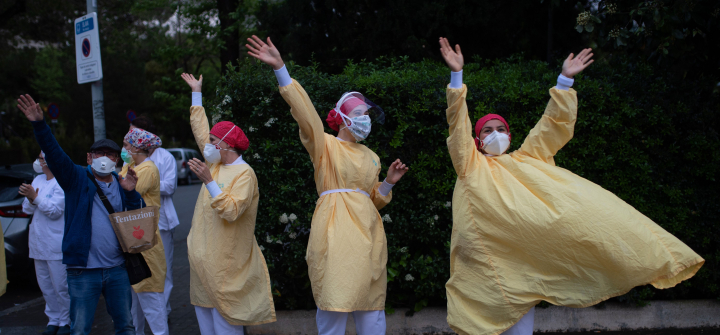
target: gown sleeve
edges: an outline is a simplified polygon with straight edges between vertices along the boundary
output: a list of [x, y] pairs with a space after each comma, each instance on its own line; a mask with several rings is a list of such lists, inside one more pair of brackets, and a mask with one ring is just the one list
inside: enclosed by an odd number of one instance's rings
[[22, 211], [26, 214], [30, 215], [34, 214], [35, 209], [36, 211], [37, 206], [32, 203], [25, 197], [22, 203]]
[[471, 173], [478, 165], [477, 155], [484, 157], [478, 153], [472, 133], [472, 125], [469, 118], [466, 100], [467, 90], [467, 86], [463, 84], [462, 88], [457, 89], [447, 88], [447, 96], [448, 108], [446, 112], [447, 121], [449, 125], [449, 136], [447, 139], [447, 143], [452, 162], [456, 172], [459, 177], [463, 177]]
[[577, 108], [578, 104], [576, 90], [570, 89], [567, 91], [558, 89], [554, 87], [550, 91], [551, 98], [542, 117], [536, 125], [530, 132], [522, 145], [518, 151], [522, 153], [540, 160], [549, 164], [555, 165], [554, 157], [561, 148], [572, 139], [574, 132], [574, 128], [577, 116]]
[[237, 221], [247, 209], [252, 205], [254, 194], [258, 189], [257, 185], [253, 178], [248, 173], [244, 173], [237, 178], [229, 188], [225, 188], [220, 194], [212, 199], [211, 206], [216, 213], [223, 219], [229, 222]]
[[191, 106], [190, 111], [191, 112], [190, 119], [191, 128], [195, 139], [200, 151], [203, 152], [206, 144], [210, 143], [209, 136], [210, 129], [208, 120], [205, 111], [204, 107], [200, 106]]
[[370, 195], [371, 199], [377, 210], [380, 210], [388, 204], [389, 204], [392, 198], [392, 190], [387, 195], [383, 196], [379, 189], [383, 182], [377, 182], [374, 187]]
[[291, 84], [279, 88], [280, 93], [291, 108], [291, 114], [298, 124], [301, 141], [308, 152], [315, 167], [319, 164], [323, 151], [324, 153], [325, 139], [324, 126], [308, 95], [299, 83], [293, 79]]

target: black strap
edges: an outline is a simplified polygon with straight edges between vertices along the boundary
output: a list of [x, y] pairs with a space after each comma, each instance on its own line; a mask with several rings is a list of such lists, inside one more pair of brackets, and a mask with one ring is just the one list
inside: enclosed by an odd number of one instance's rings
[[109, 201], [102, 190], [101, 189], [96, 179], [93, 174], [88, 171], [86, 171], [88, 176], [92, 182], [93, 182], [96, 187], [97, 193], [104, 205], [109, 214], [113, 214], [115, 212]]

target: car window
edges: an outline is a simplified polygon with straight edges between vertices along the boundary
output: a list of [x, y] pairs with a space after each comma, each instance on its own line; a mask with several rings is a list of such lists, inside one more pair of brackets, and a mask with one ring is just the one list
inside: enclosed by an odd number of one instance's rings
[[19, 186], [24, 182], [20, 179], [9, 177], [0, 176], [0, 202], [4, 202], [12, 200], [23, 197], [18, 193], [19, 189]]
[[169, 151], [174, 157], [177, 160], [182, 160], [182, 155], [180, 151], [178, 151], [172, 150], [174, 151]]

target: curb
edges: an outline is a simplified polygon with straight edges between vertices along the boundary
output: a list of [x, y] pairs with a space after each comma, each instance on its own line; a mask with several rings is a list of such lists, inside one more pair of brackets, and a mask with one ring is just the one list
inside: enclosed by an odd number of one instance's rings
[[[680, 300], [678, 301], [651, 301], [648, 306], [638, 307], [617, 303], [608, 303], [586, 308], [576, 308], [552, 306], [547, 308], [536, 308], [534, 332], [563, 332], [606, 331], [675, 328], [679, 329], [707, 327], [720, 327], [720, 300]], [[387, 335], [414, 334], [455, 334], [446, 321], [446, 308], [430, 307], [416, 313], [412, 317], [404, 316], [408, 309], [397, 309], [394, 314], [386, 316]], [[246, 334], [252, 335], [257, 334], [292, 335], [317, 334], [315, 322], [316, 310], [298, 310], [296, 311], [277, 311], [277, 322], [256, 326], [246, 326]], [[349, 316], [345, 335], [356, 335], [353, 318]]]
[[32, 307], [39, 304], [45, 304], [45, 301], [43, 297], [39, 297], [7, 309], [0, 311], [0, 317], [6, 316], [6, 315]]

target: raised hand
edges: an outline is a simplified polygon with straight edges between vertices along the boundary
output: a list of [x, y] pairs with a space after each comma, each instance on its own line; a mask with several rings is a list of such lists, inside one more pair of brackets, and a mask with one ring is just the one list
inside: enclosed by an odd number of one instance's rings
[[268, 36], [267, 43], [264, 42], [254, 34], [252, 37], [247, 39], [251, 43], [245, 45], [248, 50], [248, 54], [266, 64], [272, 66], [274, 70], [280, 70], [284, 65], [284, 63], [279, 52], [276, 47], [275, 47]]
[[125, 177], [120, 177], [121, 179], [119, 182], [121, 187], [125, 190], [128, 191], [132, 191], [135, 189], [138, 179], [136, 172], [132, 168], [128, 168], [128, 171]]
[[439, 41], [440, 45], [440, 50], [442, 55], [452, 72], [457, 72], [461, 71], [464, 65], [464, 59], [459, 45], [456, 44], [454, 51], [449, 43], [447, 38], [441, 37]]
[[562, 69], [562, 75], [568, 78], [572, 78], [576, 75], [581, 72], [591, 64], [595, 61], [591, 59], [593, 55], [591, 52], [592, 50], [590, 47], [581, 51], [575, 58], [572, 52], [564, 62]]
[[397, 159], [389, 166], [387, 174], [386, 181], [391, 184], [396, 184], [403, 176], [407, 172], [409, 168], [398, 159]]
[[18, 101], [18, 107], [25, 115], [29, 121], [38, 121], [43, 120], [43, 112], [39, 105], [40, 104], [35, 103], [30, 95], [26, 94], [27, 95], [21, 95]]
[[203, 78], [201, 74], [198, 81], [192, 74], [183, 73], [182, 75], [181, 73], [181, 78], [186, 81], [186, 82], [190, 87], [192, 92], [201, 92]]
[[189, 159], [188, 164], [190, 168], [198, 177], [203, 183], [207, 185], [209, 183], [213, 181], [211, 174], [205, 163], [196, 158], [194, 158], [190, 160]]
[[19, 188], [19, 194], [26, 197], [31, 203], [35, 200], [38, 195], [39, 191], [39, 187], [38, 189], [34, 189], [31, 185], [23, 183], [22, 183], [20, 187]]

